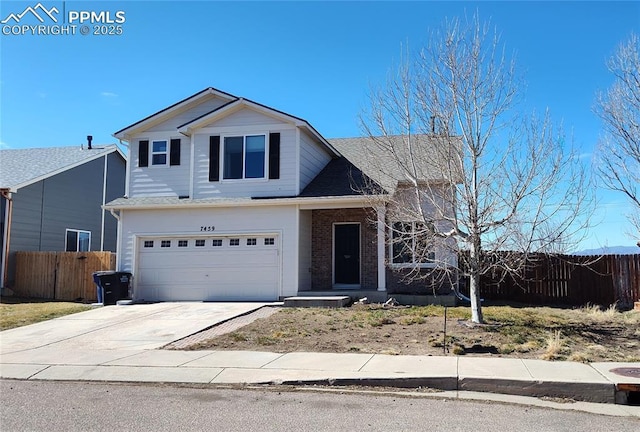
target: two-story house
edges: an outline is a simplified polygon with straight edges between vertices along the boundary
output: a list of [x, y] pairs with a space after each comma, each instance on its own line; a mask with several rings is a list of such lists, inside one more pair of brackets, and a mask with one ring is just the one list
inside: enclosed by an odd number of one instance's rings
[[[354, 296], [377, 294], [384, 299], [388, 293], [402, 291], [402, 280], [394, 270], [413, 258], [404, 256], [397, 262], [390, 239], [386, 197], [394, 193], [399, 180], [384, 179], [366, 166], [367, 138], [327, 140], [307, 121], [264, 105], [211, 88], [202, 91], [116, 132], [114, 136], [128, 145], [129, 151], [125, 197], [113, 201], [104, 206], [119, 220], [118, 269], [132, 272], [134, 299], [138, 301], [199, 301], [274, 300], [297, 295], [358, 291]], [[452, 292], [449, 285], [437, 288], [442, 295]], [[363, 188], [364, 184], [376, 184], [377, 188]], [[435, 249], [433, 254], [445, 254], [444, 250]], [[454, 255], [438, 262], [456, 260]]]

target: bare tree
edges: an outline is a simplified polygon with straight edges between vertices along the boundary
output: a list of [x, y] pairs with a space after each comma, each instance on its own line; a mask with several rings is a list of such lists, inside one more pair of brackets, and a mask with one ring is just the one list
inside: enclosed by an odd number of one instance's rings
[[628, 41], [620, 45], [608, 62], [608, 67], [615, 77], [615, 81], [606, 93], [600, 93], [597, 98], [595, 110], [603, 122], [605, 134], [598, 147], [596, 162], [596, 170], [601, 180], [607, 188], [624, 193], [631, 201], [633, 209], [629, 216], [635, 230], [633, 234], [640, 241], [640, 42], [637, 35], [632, 33]]
[[[412, 58], [403, 59], [385, 85], [371, 93], [371, 108], [361, 115], [361, 122], [368, 144], [364, 152], [371, 155], [363, 171], [388, 191], [387, 228], [391, 234], [393, 257], [411, 267], [410, 277], [432, 277], [436, 272], [441, 279], [454, 278], [461, 272], [469, 277], [472, 322], [482, 323], [480, 279], [484, 274], [506, 275], [520, 271], [527, 264], [532, 253], [557, 249], [558, 245], [570, 246], [583, 231], [588, 220], [590, 187], [587, 171], [564, 141], [562, 130], [553, 126], [548, 114], [526, 117], [517, 109], [522, 87], [516, 75], [514, 62], [508, 59], [496, 33], [475, 16], [469, 20], [456, 19], [445, 22], [442, 30], [434, 33], [428, 45]], [[411, 253], [414, 259], [403, 259]]]

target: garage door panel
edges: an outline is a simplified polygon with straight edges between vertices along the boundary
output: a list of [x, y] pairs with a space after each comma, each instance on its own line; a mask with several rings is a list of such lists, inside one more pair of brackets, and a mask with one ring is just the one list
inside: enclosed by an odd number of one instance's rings
[[196, 247], [196, 239], [181, 240], [181, 244], [188, 247], [178, 247], [177, 239], [144, 239], [140, 241], [137, 262], [137, 274], [135, 275], [136, 299], [156, 301], [174, 301], [277, 300], [280, 280], [280, 257], [276, 237], [260, 235], [238, 236], [238, 245], [232, 246], [228, 237], [221, 240], [215, 237], [197, 239], [200, 246]]

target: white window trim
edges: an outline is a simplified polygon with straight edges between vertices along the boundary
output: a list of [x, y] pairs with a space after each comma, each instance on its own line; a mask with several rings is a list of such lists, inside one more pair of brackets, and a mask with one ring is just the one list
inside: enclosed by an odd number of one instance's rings
[[75, 250], [77, 252], [81, 252], [79, 251], [80, 239], [80, 233], [85, 233], [89, 234], [89, 238], [88, 249], [87, 251], [91, 251], [91, 243], [92, 235], [91, 231], [75, 229], [65, 229], [65, 252], [68, 248], [67, 240], [68, 232], [75, 232], [76, 234], [76, 245]]
[[[220, 136], [221, 141], [219, 159], [219, 165], [220, 181], [226, 183], [264, 182], [268, 181], [269, 171], [268, 173], [269, 163], [269, 132], [262, 131], [235, 133], [229, 133], [221, 135]], [[264, 176], [257, 178], [245, 178], [246, 172], [245, 173], [246, 167], [245, 163], [246, 161], [246, 136], [264, 136], [265, 144], [264, 167]], [[224, 179], [224, 151], [226, 144], [226, 138], [230, 137], [243, 137], [243, 153], [242, 178], [238, 179]]]
[[[150, 140], [149, 162], [148, 167], [169, 167], [170, 147], [170, 139], [160, 138], [162, 139], [154, 139]], [[153, 144], [158, 142], [165, 142], [165, 146], [166, 150], [163, 152], [154, 152], [154, 148]], [[153, 164], [153, 155], [162, 155], [163, 153], [165, 156], [165, 164]]]
[[[415, 262], [415, 257], [412, 252], [412, 262], [408, 263], [397, 263], [393, 262], [394, 257], [393, 248], [393, 235], [394, 231], [393, 228], [393, 224], [398, 223], [412, 223], [412, 230], [416, 231], [415, 230], [415, 221], [412, 222], [408, 221], [395, 221], [390, 224], [388, 231], [389, 239], [390, 239], [388, 247], [389, 266], [396, 269], [411, 268], [436, 268], [436, 248], [433, 249], [434, 258], [433, 262], [427, 263], [419, 263]], [[415, 236], [413, 239], [415, 240]]]

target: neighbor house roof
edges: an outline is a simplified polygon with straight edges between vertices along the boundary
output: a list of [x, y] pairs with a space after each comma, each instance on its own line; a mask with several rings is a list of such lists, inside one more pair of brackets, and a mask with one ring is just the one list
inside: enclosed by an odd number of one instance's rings
[[104, 146], [95, 146], [91, 149], [79, 146], [37, 148], [15, 149], [0, 150], [0, 188], [9, 189], [14, 192], [21, 188], [93, 160], [117, 151], [124, 159], [125, 157], [115, 144]]
[[399, 183], [403, 183], [415, 179], [419, 182], [432, 182], [449, 181], [450, 177], [455, 176], [456, 169], [455, 161], [459, 159], [460, 139], [456, 137], [447, 137], [436, 135], [417, 134], [409, 136], [396, 135], [383, 137], [365, 137], [330, 139], [329, 142], [352, 164], [363, 173], [365, 177], [370, 179], [389, 193], [393, 193]]

